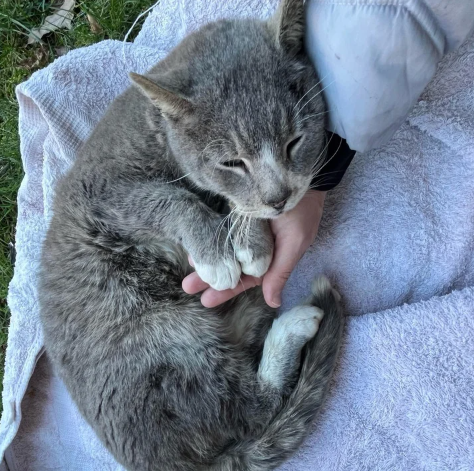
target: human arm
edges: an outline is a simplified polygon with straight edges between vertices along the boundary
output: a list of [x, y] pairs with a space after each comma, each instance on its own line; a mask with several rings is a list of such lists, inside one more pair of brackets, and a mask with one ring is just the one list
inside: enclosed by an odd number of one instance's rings
[[470, 0], [417, 0], [390, 2], [386, 0], [351, 0], [343, 2], [336, 0], [309, 0], [307, 8], [306, 44], [308, 53], [320, 75], [329, 112], [328, 128], [346, 139], [350, 148], [363, 152], [383, 145], [390, 139], [402, 123], [435, 73], [439, 62], [445, 54], [459, 47], [474, 31], [474, 2]]

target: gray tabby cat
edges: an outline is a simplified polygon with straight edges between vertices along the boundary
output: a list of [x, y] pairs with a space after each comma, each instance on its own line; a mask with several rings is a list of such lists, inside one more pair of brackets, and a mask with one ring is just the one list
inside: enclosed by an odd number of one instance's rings
[[[209, 310], [200, 304], [199, 297], [183, 293], [180, 282], [190, 272], [186, 252], [193, 257], [198, 274], [215, 289], [235, 288], [242, 273], [263, 276], [271, 261], [273, 240], [267, 221], [294, 207], [309, 188], [317, 156], [324, 153], [323, 105], [317, 76], [305, 54], [303, 44], [304, 14], [302, 0], [284, 0], [276, 15], [268, 22], [248, 20], [213, 22], [188, 37], [144, 76], [131, 74], [135, 85], [117, 98], [82, 149], [71, 171], [58, 185], [53, 216], [43, 249], [40, 283], [41, 314], [47, 352], [81, 412], [108, 449], [126, 469], [135, 471], [272, 470], [295, 452], [307, 433], [324, 397], [333, 370], [341, 338], [343, 319], [337, 294], [324, 277], [315, 282], [309, 300], [280, 316], [265, 304], [260, 288], [253, 289], [220, 306]], [[227, 206], [232, 207], [231, 216], [223, 218]]]

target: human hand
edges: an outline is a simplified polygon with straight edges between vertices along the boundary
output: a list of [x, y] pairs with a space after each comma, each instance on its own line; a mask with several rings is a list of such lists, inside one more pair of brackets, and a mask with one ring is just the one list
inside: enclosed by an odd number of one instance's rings
[[269, 269], [262, 279], [246, 275], [242, 276], [240, 282], [236, 288], [222, 291], [217, 291], [209, 287], [209, 285], [202, 281], [196, 273], [192, 273], [185, 278], [182, 285], [185, 292], [189, 294], [194, 294], [202, 291], [201, 302], [206, 307], [214, 307], [228, 300], [247, 289], [263, 284], [262, 288], [266, 303], [272, 307], [278, 307], [281, 303], [281, 293], [292, 271], [304, 253], [314, 240], [317, 234], [324, 204], [325, 193], [316, 191], [310, 190], [302, 199], [295, 208], [270, 221], [271, 226], [275, 239], [275, 246], [273, 259]]
[[279, 307], [281, 303], [281, 293], [291, 273], [305, 252], [314, 241], [318, 232], [319, 226], [323, 211], [326, 192], [309, 190], [296, 207], [270, 222], [275, 239], [274, 257], [268, 271], [264, 276], [262, 288], [265, 300], [270, 307]]

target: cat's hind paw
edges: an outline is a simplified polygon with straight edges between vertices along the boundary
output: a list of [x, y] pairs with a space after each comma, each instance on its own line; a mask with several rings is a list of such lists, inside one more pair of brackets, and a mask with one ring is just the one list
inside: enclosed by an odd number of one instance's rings
[[320, 322], [324, 316], [324, 312], [318, 307], [303, 305], [296, 306], [290, 310], [283, 313], [277, 320], [283, 336], [292, 336], [300, 339], [305, 343], [312, 338], [318, 331]]

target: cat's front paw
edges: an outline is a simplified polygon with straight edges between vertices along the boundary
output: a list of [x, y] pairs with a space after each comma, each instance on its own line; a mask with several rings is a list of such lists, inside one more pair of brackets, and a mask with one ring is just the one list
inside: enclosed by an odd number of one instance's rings
[[254, 220], [249, 223], [248, 229], [239, 233], [240, 237], [235, 237], [233, 243], [236, 259], [240, 262], [243, 273], [256, 277], [261, 277], [267, 272], [271, 263], [273, 256], [273, 236], [268, 222], [263, 220]]
[[224, 258], [213, 264], [209, 263], [195, 263], [195, 269], [200, 278], [214, 289], [220, 291], [228, 289], [234, 289], [237, 285], [240, 279], [241, 273], [241, 267], [239, 263], [230, 258]]
[[235, 248], [236, 259], [240, 262], [242, 271], [244, 273], [256, 277], [261, 277], [267, 272], [269, 267], [272, 260], [272, 253], [268, 254], [264, 254], [259, 257], [250, 249], [239, 248]]

